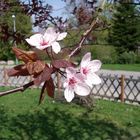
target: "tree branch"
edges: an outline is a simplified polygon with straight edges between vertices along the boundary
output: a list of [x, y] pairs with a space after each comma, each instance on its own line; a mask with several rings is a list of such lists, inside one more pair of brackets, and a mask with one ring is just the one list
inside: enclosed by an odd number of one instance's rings
[[95, 29], [99, 20], [98, 15], [99, 17], [99, 15], [102, 11], [104, 7], [106, 0], [103, 0], [102, 3], [101, 3], [99, 8], [97, 14], [96, 18], [93, 20], [90, 26], [83, 34], [80, 41], [76, 47], [70, 54], [70, 55], [67, 56], [70, 58], [77, 52], [77, 51], [81, 49], [83, 44], [87, 37], [91, 32], [94, 28]]
[[[92, 22], [90, 26], [83, 34], [80, 41], [77, 46], [68, 56], [69, 58], [73, 56], [79, 49], [81, 49], [83, 44], [87, 37], [91, 32], [91, 31], [97, 27], [97, 24], [99, 20], [97, 15], [97, 17], [92, 21]], [[10, 94], [11, 94], [21, 91], [22, 92], [28, 88], [29, 87], [35, 84], [34, 83], [33, 81], [30, 82], [20, 87], [10, 90], [2, 92], [0, 92], [0, 97]], [[104, 4], [106, 0], [103, 0], [100, 8], [99, 9], [98, 14], [100, 13], [103, 8]]]
[[20, 87], [6, 91], [0, 92], [0, 97], [10, 94], [15, 93], [21, 91], [22, 92], [28, 88], [29, 87], [35, 84], [34, 83], [33, 81], [30, 82]]
[[73, 56], [77, 51], [81, 49], [83, 44], [87, 37], [94, 28], [96, 28], [96, 26], [99, 20], [98, 17], [94, 20], [93, 20], [89, 28], [90, 29], [88, 29], [84, 32], [80, 41], [75, 49], [70, 53], [69, 58]]

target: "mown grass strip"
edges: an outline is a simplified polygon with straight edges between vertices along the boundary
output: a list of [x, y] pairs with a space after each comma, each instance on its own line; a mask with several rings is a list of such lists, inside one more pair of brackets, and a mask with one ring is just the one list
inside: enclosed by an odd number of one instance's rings
[[[7, 139], [13, 140], [30, 139], [34, 140], [41, 139], [47, 140], [47, 139], [51, 140], [55, 139], [60, 140], [64, 140], [68, 139], [73, 140], [77, 139], [78, 140], [87, 140], [94, 139], [92, 140], [109, 139], [126, 139], [130, 140], [136, 137], [140, 138], [140, 106], [129, 105], [121, 103], [102, 100], [96, 100], [95, 107], [91, 108], [90, 110], [84, 107], [77, 105], [73, 103], [60, 103], [48, 98], [38, 107], [39, 89], [29, 89], [24, 92], [6, 96], [0, 98], [0, 139]], [[4, 88], [0, 88], [0, 90], [7, 90]]]

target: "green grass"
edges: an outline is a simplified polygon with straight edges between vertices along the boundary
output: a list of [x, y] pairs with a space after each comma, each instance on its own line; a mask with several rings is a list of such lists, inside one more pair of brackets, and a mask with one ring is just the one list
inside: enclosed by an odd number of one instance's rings
[[121, 70], [132, 71], [136, 71], [140, 72], [140, 64], [103, 64], [102, 67], [102, 69], [117, 70]]
[[[51, 99], [46, 99], [39, 107], [38, 105], [39, 90], [28, 90], [23, 93], [19, 93], [5, 96], [0, 98], [0, 140], [140, 140], [140, 106], [134, 106], [115, 102], [100, 100], [96, 100], [95, 107], [90, 110], [81, 106], [70, 103], [65, 103], [55, 102]], [[1, 91], [6, 89], [4, 88], [0, 88]]]

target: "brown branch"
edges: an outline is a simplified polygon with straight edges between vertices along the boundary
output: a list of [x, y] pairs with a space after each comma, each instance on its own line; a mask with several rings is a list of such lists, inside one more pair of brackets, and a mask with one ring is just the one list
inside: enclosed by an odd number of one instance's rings
[[[73, 56], [79, 49], [81, 49], [83, 44], [87, 37], [91, 32], [91, 31], [97, 27], [98, 20], [99, 22], [98, 15], [92, 22], [90, 26], [83, 34], [80, 41], [77, 46], [70, 54], [71, 55], [68, 55], [69, 58]], [[10, 94], [12, 94], [20, 91], [23, 92], [25, 90], [29, 87], [35, 84], [34, 83], [32, 80], [30, 83], [29, 81], [29, 83], [17, 88], [10, 90], [2, 92], [0, 92], [0, 97]], [[103, 8], [105, 1], [106, 0], [103, 0], [103, 1], [100, 8], [103, 9]], [[49, 54], [47, 50], [46, 51], [48, 54], [49, 57]], [[58, 72], [62, 74], [60, 71]]]
[[104, 7], [106, 0], [103, 0], [98, 9], [96, 18], [93, 20], [90, 26], [83, 34], [80, 41], [76, 47], [70, 54], [70, 55], [67, 56], [70, 58], [77, 52], [77, 51], [81, 49], [83, 44], [87, 37], [91, 32], [93, 29], [96, 29], [98, 21], [99, 21], [99, 18], [98, 17], [102, 11]]
[[75, 49], [70, 53], [69, 58], [73, 56], [79, 49], [81, 49], [83, 44], [87, 37], [94, 28], [96, 28], [96, 26], [99, 20], [98, 17], [94, 20], [93, 20], [89, 28], [90, 29], [88, 29], [84, 32], [80, 41]]
[[20, 87], [6, 91], [0, 92], [0, 97], [10, 94], [15, 93], [21, 91], [22, 92], [28, 88], [29, 87], [35, 84], [34, 83], [33, 81], [30, 82]]
[[58, 74], [59, 72], [63, 77], [67, 78], [66, 77], [63, 72], [64, 71], [58, 70]]

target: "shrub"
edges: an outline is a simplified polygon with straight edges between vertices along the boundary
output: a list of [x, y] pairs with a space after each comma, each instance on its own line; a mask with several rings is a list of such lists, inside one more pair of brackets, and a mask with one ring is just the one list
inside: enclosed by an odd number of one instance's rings
[[12, 44], [11, 44], [8, 42], [5, 43], [1, 42], [0, 43], [0, 60], [6, 60], [7, 62], [8, 58], [10, 60], [14, 60], [15, 58], [14, 54], [13, 56], [12, 48]]
[[91, 52], [94, 59], [98, 59], [102, 61], [102, 63], [108, 63], [106, 64], [110, 63], [110, 64], [118, 62], [117, 61], [117, 53], [114, 47], [113, 46], [105, 45], [93, 45], [95, 46], [91, 46], [90, 49]]
[[139, 64], [140, 64], [140, 55], [139, 53], [136, 57], [136, 63]]
[[123, 53], [119, 56], [119, 60], [118, 60], [120, 64], [132, 64], [136, 63], [137, 57], [137, 55], [135, 53], [131, 51], [132, 52], [125, 52]]
[[[12, 50], [13, 44], [12, 40], [10, 43], [10, 41], [4, 42], [1, 41], [0, 44], [0, 60], [7, 60], [5, 61], [10, 60], [15, 60], [15, 56]], [[23, 43], [20, 44], [19, 45], [18, 43], [17, 48], [24, 48], [24, 50], [28, 50], [30, 48], [26, 47]]]

